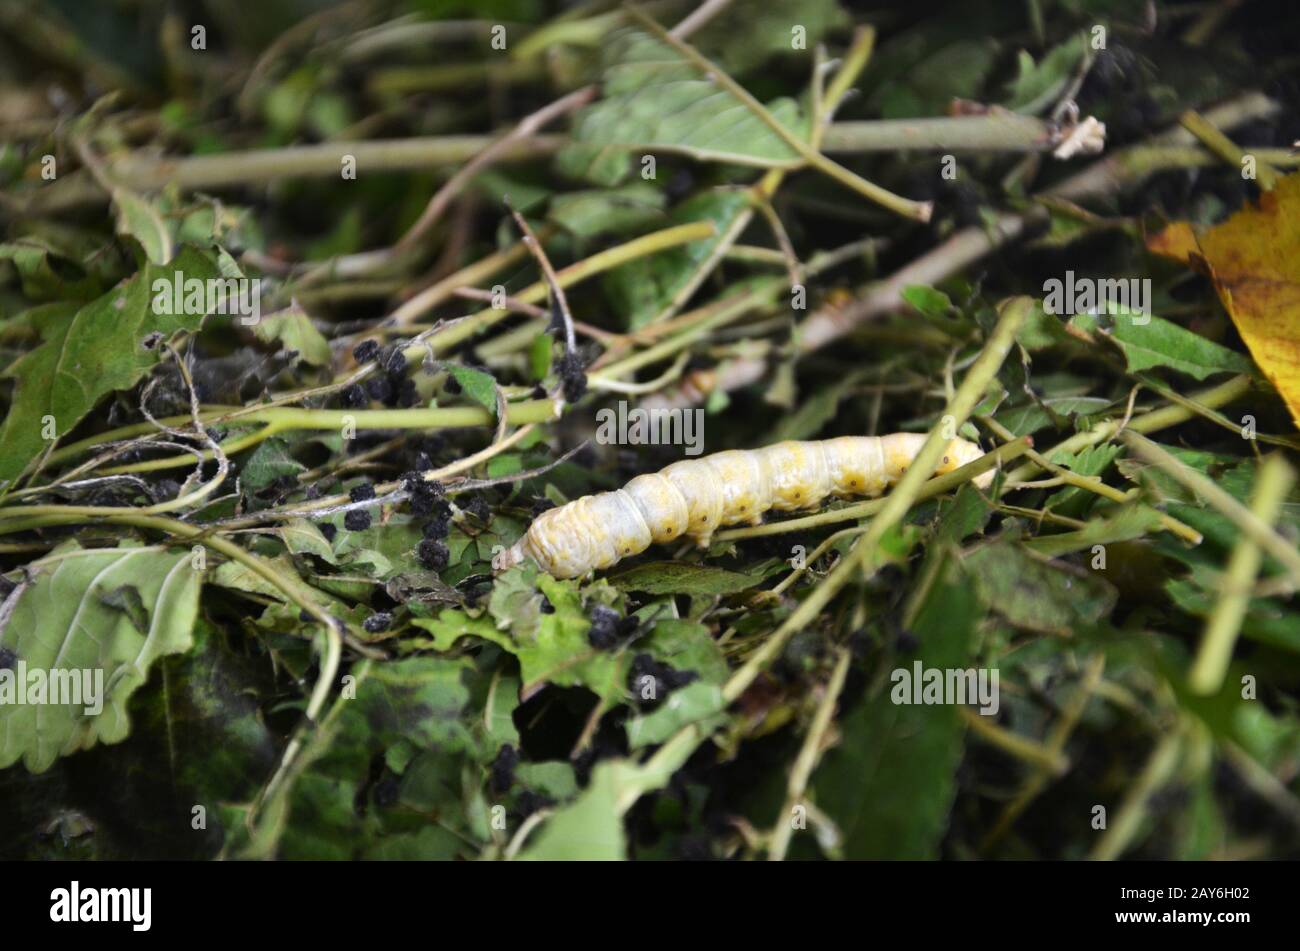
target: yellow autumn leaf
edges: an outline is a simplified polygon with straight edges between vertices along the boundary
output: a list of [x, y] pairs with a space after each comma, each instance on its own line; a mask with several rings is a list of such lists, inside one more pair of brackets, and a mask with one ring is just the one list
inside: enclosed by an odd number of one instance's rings
[[1175, 222], [1148, 240], [1148, 247], [1156, 253], [1188, 264], [1212, 279], [1221, 300], [1254, 359], [1286, 403], [1296, 424], [1300, 428], [1300, 172], [1282, 178], [1273, 191], [1262, 194], [1257, 206], [1247, 206], [1217, 226], [1199, 230], [1185, 222]]

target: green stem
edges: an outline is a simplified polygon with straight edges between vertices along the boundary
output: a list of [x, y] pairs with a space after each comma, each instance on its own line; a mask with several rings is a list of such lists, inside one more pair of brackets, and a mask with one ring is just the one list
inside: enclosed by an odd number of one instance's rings
[[975, 735], [1012, 757], [1034, 768], [1056, 776], [1063, 775], [1068, 769], [1069, 761], [1062, 751], [1004, 728], [991, 719], [968, 707], [963, 706], [959, 710], [965, 723]]
[[697, 323], [654, 345], [591, 373], [588, 377], [593, 381], [606, 381], [615, 380], [636, 370], [674, 355], [711, 331], [730, 322], [771, 301], [787, 284], [784, 278], [769, 280], [759, 287], [738, 296], [731, 302], [725, 303]]
[[[712, 236], [714, 230], [711, 222], [697, 222], [656, 231], [599, 253], [556, 272], [560, 285], [566, 288], [622, 264], [667, 249]], [[485, 411], [475, 408], [388, 411], [374, 410], [351, 411], [359, 428], [408, 428], [426, 426], [433, 428], [460, 428], [491, 424]], [[405, 350], [408, 361], [418, 360], [431, 352], [441, 353], [508, 316], [511, 311], [487, 309], [435, 332], [426, 340], [408, 344]], [[56, 464], [101, 444], [157, 431], [151, 423], [140, 423], [103, 433], [58, 449], [50, 455], [49, 464]], [[200, 415], [203, 422], [272, 422], [281, 411], [294, 408], [278, 405], [243, 409], [231, 408]], [[373, 365], [369, 365], [330, 385], [277, 396], [278, 403], [325, 394], [370, 375]], [[522, 291], [515, 299], [531, 303], [544, 299], [548, 285], [540, 280]], [[511, 410], [511, 422], [543, 421], [551, 416], [535, 416], [531, 411]], [[287, 422], [290, 418], [302, 421], [305, 417], [282, 416], [288, 428], [337, 428], [342, 424], [332, 421], [327, 425], [297, 425]], [[441, 292], [438, 284], [422, 295], [421, 308], [433, 305]], [[163, 422], [189, 423], [189, 417], [171, 417]], [[508, 262], [503, 258], [495, 260], [487, 272]], [[195, 461], [192, 454], [179, 457], [187, 463]], [[330, 410], [301, 410], [306, 413], [326, 413]], [[418, 417], [411, 413], [433, 414]], [[529, 403], [512, 404], [522, 408]]]
[[[311, 615], [337, 636], [342, 622], [328, 614], [299, 582], [281, 573], [272, 564], [224, 538], [178, 520], [156, 515], [148, 515], [113, 507], [45, 505], [26, 507], [22, 513], [31, 528], [90, 523], [122, 525], [158, 531], [202, 545], [245, 566], [284, 593], [289, 600]], [[16, 529], [7, 524], [0, 526], [0, 534], [6, 534]]]
[[[408, 171], [459, 165], [469, 161], [495, 141], [495, 136], [460, 135], [369, 141], [334, 142], [180, 158], [160, 158], [136, 154], [108, 163], [107, 169], [114, 179], [142, 191], [155, 189], [165, 182], [175, 184], [183, 190], [215, 190], [234, 185], [256, 185], [287, 178], [339, 176], [343, 155], [352, 155], [359, 171]], [[69, 178], [33, 194], [25, 211], [30, 214], [48, 213], [108, 201], [108, 193], [88, 175]], [[515, 143], [500, 156], [500, 161], [521, 161], [557, 151], [567, 139], [563, 136], [538, 136]]]
[[1048, 152], [1057, 144], [1052, 130], [1042, 119], [1011, 113], [993, 113], [983, 116], [925, 118], [898, 120], [849, 121], [832, 124], [827, 130], [823, 143], [824, 151], [846, 153], [895, 152], [909, 149], [948, 152]]
[[[1198, 653], [1188, 675], [1189, 684], [1193, 692], [1204, 695], [1216, 693], [1222, 685], [1262, 562], [1262, 552], [1258, 543], [1248, 534], [1243, 533], [1233, 550], [1220, 586], [1221, 594], [1207, 622]], [[1271, 527], [1295, 479], [1294, 471], [1279, 454], [1266, 459], [1260, 468], [1252, 496], [1250, 512], [1263, 524]]]
[[[1183, 406], [1205, 419], [1238, 436], [1242, 433], [1242, 421], [1234, 421], [1218, 411], [1197, 402], [1194, 398], [1190, 398], [1169, 387], [1148, 373], [1131, 374], [1147, 388], [1173, 403]], [[1282, 436], [1264, 433], [1256, 433], [1253, 438], [1259, 442], [1300, 451], [1300, 437], [1290, 436]]]
[[[1300, 553], [1293, 544], [1282, 537], [1267, 520], [1262, 519], [1224, 490], [1211, 479], [1183, 463], [1159, 445], [1132, 432], [1122, 434], [1125, 442], [1136, 454], [1159, 467], [1235, 523], [1244, 535], [1279, 561], [1291, 575], [1293, 583], [1300, 585]], [[1270, 474], [1271, 479], [1281, 478], [1276, 474]], [[1268, 485], [1270, 493], [1276, 487]]]
[[[1025, 453], [1030, 460], [1068, 485], [1096, 494], [1118, 504], [1124, 504], [1133, 500], [1130, 494], [1106, 484], [1099, 475], [1085, 476], [1053, 463], [1041, 454], [1031, 450]], [[1202, 534], [1184, 523], [1164, 513], [1159, 513], [1159, 520], [1162, 527], [1192, 545], [1199, 545], [1203, 540]], [[1005, 439], [1013, 438], [1012, 433], [991, 417], [981, 416], [979, 421]]]
[[[1208, 149], [1236, 170], [1242, 172], [1246, 153], [1218, 128], [1194, 110], [1188, 110], [1180, 117], [1180, 124], [1191, 133]], [[1252, 156], [1255, 160], [1258, 183], [1262, 190], [1271, 191], [1277, 185], [1278, 173], [1257, 156]]]
[[[223, 410], [199, 414], [204, 423], [227, 422], [267, 423], [263, 429], [223, 444], [222, 448], [228, 455], [265, 440], [275, 433], [290, 430], [341, 430], [350, 425], [357, 430], [394, 429], [444, 429], [485, 427], [497, 424], [495, 416], [484, 408], [475, 406], [396, 409], [310, 409], [288, 406], [274, 406], [233, 413]], [[95, 436], [52, 453], [49, 461], [56, 462], [77, 455], [94, 446], [156, 431], [152, 424], [135, 424]], [[544, 422], [557, 418], [555, 403], [547, 398], [507, 404], [507, 421], [513, 425]], [[211, 450], [196, 454], [190, 453], [104, 470], [104, 474], [148, 471], [192, 464], [199, 458], [211, 459]], [[174, 417], [177, 422], [190, 422], [190, 417]]]
[[1171, 779], [1179, 761], [1183, 743], [1183, 735], [1181, 729], [1174, 729], [1163, 736], [1149, 758], [1141, 774], [1114, 819], [1090, 854], [1092, 860], [1111, 861], [1122, 855], [1137, 834], [1147, 811], [1147, 804], [1152, 795]]
[[[434, 307], [450, 298], [457, 288], [475, 286], [507, 267], [514, 265], [528, 256], [528, 250], [524, 242], [519, 241], [504, 250], [493, 253], [432, 284], [411, 297], [394, 310], [385, 323], [401, 326], [414, 322]], [[539, 238], [543, 241], [550, 236], [549, 230], [543, 230]]]

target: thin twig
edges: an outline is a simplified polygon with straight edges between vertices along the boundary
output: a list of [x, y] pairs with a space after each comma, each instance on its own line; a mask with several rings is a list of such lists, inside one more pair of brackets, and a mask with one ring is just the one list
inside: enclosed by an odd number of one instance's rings
[[769, 843], [769, 861], [783, 861], [794, 830], [793, 812], [804, 798], [813, 772], [827, 744], [827, 738], [831, 730], [835, 710], [846, 680], [851, 656], [848, 650], [841, 648], [830, 679], [826, 685], [804, 743], [792, 767], [788, 781], [786, 800], [774, 824]]
[[507, 203], [510, 213], [523, 234], [524, 245], [537, 261], [550, 293], [553, 309], [557, 309], [563, 325], [564, 331], [565, 353], [572, 354], [576, 349], [576, 342], [573, 319], [563, 288], [553, 267], [544, 249], [523, 216]]

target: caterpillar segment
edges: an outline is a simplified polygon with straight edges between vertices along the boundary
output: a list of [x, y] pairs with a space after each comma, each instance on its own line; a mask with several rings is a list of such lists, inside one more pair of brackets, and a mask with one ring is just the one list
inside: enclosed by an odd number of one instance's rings
[[[739, 524], [759, 525], [767, 511], [789, 512], [816, 508], [829, 497], [869, 497], [879, 495], [902, 476], [926, 440], [926, 434], [900, 433], [881, 437], [843, 437], [817, 441], [786, 441], [756, 450], [730, 450], [674, 463], [658, 472], [635, 477], [621, 489], [587, 496], [540, 514], [517, 543], [494, 557], [493, 568], [498, 572], [530, 558], [555, 578], [572, 578], [609, 567], [650, 547], [686, 536], [705, 549], [719, 528]], [[960, 438], [951, 440], [936, 472], [950, 472], [984, 455], [976, 444]], [[989, 471], [975, 481], [986, 486], [994, 475]]]

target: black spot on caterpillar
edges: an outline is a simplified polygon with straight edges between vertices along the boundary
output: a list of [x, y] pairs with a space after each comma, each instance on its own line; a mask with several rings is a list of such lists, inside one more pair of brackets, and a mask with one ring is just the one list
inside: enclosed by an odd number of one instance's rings
[[[820, 441], [786, 441], [756, 450], [730, 450], [674, 463], [657, 473], [638, 476], [620, 490], [587, 496], [540, 514], [518, 542], [492, 559], [497, 572], [530, 557], [555, 578], [572, 578], [610, 566], [649, 547], [687, 535], [706, 548], [718, 527], [742, 523], [759, 524], [767, 510], [791, 511], [818, 507], [829, 496], [876, 496], [900, 478], [926, 439], [926, 434], [901, 433], [880, 437], [843, 437]], [[984, 455], [977, 445], [956, 438], [949, 445], [936, 472], [949, 472]], [[992, 472], [975, 480], [982, 486], [992, 480]]]

